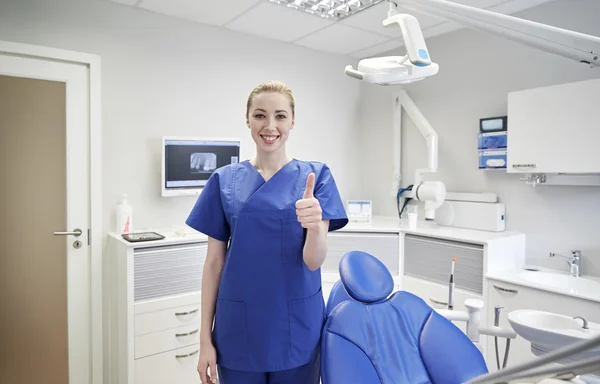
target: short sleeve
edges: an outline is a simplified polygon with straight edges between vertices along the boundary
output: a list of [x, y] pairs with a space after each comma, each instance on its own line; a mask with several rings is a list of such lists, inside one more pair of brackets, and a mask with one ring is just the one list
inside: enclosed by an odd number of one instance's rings
[[224, 211], [223, 205], [221, 199], [221, 190], [219, 173], [214, 172], [209, 179], [206, 184], [196, 202], [186, 221], [187, 225], [201, 233], [221, 241], [226, 242], [230, 239], [230, 229]]
[[333, 176], [327, 165], [323, 165], [315, 184], [315, 196], [319, 201], [322, 211], [322, 219], [330, 221], [329, 226], [329, 231], [334, 231], [342, 228], [346, 226], [348, 222], [346, 211]]

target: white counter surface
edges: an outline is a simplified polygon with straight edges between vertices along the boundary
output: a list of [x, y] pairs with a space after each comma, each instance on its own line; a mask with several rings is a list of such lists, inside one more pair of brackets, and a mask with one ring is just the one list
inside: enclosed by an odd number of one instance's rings
[[486, 274], [486, 278], [498, 281], [521, 286], [569, 296], [576, 298], [593, 301], [600, 304], [600, 278], [591, 276], [573, 277], [566, 272], [544, 268], [532, 267], [539, 271], [529, 271], [525, 269], [509, 269]]
[[134, 233], [147, 232], [155, 232], [165, 236], [165, 239], [139, 242], [129, 242], [123, 239], [121, 235], [116, 233], [109, 233], [109, 236], [128, 247], [137, 248], [155, 247], [159, 246], [176, 245], [197, 242], [207, 242], [208, 240], [207, 236], [195, 231], [193, 232], [189, 231], [185, 233], [185, 236], [177, 236], [172, 229], [165, 230], [149, 229], [139, 229], [134, 231]]
[[408, 225], [408, 220], [398, 219], [393, 217], [375, 216], [370, 223], [357, 223], [351, 222], [344, 228], [339, 231], [344, 232], [367, 232], [380, 233], [384, 232], [391, 233], [403, 233], [433, 237], [450, 240], [468, 242], [480, 244], [485, 244], [495, 240], [518, 236], [525, 236], [521, 233], [508, 231], [500, 232], [492, 232], [457, 228], [441, 226], [435, 223], [426, 221], [418, 221], [416, 229], [410, 229]]
[[[351, 222], [338, 232], [350, 233], [354, 232], [371, 233], [404, 233], [444, 239], [448, 240], [468, 242], [478, 244], [486, 244], [495, 240], [518, 236], [525, 236], [521, 233], [505, 231], [506, 232], [493, 232], [447, 227], [441, 226], [432, 222], [422, 221], [418, 221], [416, 229], [410, 229], [407, 220], [401, 220], [393, 217], [379, 216], [375, 216], [370, 223], [359, 223]], [[147, 229], [149, 228], [138, 229], [134, 232], [155, 231], [167, 237], [162, 240], [134, 243], [130, 243], [122, 239], [121, 236], [115, 233], [110, 233], [109, 235], [128, 246], [136, 248], [177, 244], [187, 242], [206, 241], [207, 237], [186, 226], [185, 229], [185, 236], [177, 236], [172, 229]]]

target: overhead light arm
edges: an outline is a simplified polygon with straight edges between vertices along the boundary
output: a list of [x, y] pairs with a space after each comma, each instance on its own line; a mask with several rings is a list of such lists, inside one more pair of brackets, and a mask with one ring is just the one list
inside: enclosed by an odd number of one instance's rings
[[559, 55], [572, 60], [587, 64], [593, 67], [600, 66], [600, 38], [595, 36], [585, 34], [507, 15], [481, 9], [444, 0], [387, 0], [406, 9], [457, 22], [468, 27], [500, 36], [540, 50]]
[[519, 18], [489, 11], [444, 0], [387, 0], [390, 5], [387, 18], [383, 22], [384, 27], [400, 27], [407, 52], [405, 56], [374, 57], [360, 60], [356, 70], [349, 65], [345, 69], [346, 75], [366, 82], [381, 85], [397, 85], [418, 81], [437, 74], [440, 67], [431, 60], [418, 20], [412, 15], [398, 13], [397, 7], [401, 6], [406, 9], [457, 22], [471, 28], [500, 36], [540, 50], [558, 55], [594, 67], [600, 66], [600, 37], [593, 36]]

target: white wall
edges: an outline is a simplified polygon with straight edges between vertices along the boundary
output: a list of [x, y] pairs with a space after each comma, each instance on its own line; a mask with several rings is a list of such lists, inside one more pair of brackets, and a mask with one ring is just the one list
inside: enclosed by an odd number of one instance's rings
[[[477, 138], [479, 118], [507, 115], [507, 93], [517, 90], [600, 77], [600, 68], [591, 69], [582, 64], [544, 53], [480, 32], [462, 30], [444, 36], [428, 39], [427, 43], [433, 59], [440, 64], [440, 74], [427, 80], [407, 86], [406, 90], [438, 133], [440, 138], [439, 153], [439, 170], [434, 178], [443, 181], [449, 191], [483, 192], [487, 191], [496, 192], [507, 207], [507, 228], [527, 233], [527, 257], [530, 262], [564, 270], [568, 267], [561, 260], [547, 259], [550, 251], [566, 254], [572, 249], [581, 249], [583, 254], [583, 274], [600, 275], [600, 187], [572, 187], [550, 186], [533, 188], [519, 181], [519, 175], [510, 175], [502, 171], [481, 171], [477, 169]], [[364, 85], [362, 107], [363, 147], [373, 149], [363, 163], [363, 197], [374, 199], [374, 210], [377, 214], [397, 215], [395, 198], [390, 197], [392, 165], [391, 136], [393, 88]], [[600, 3], [596, 0], [559, 0], [518, 14], [524, 18], [582, 32], [600, 36]], [[402, 150], [401, 154], [403, 186], [409, 186], [414, 178], [414, 170], [426, 166], [425, 143], [408, 117], [403, 113]], [[570, 156], [567, 152], [556, 155]]]
[[247, 95], [258, 82], [274, 79], [282, 80], [290, 86], [296, 97], [296, 128], [291, 137], [288, 147], [292, 155], [301, 159], [325, 161], [330, 165], [345, 199], [358, 197], [359, 180], [351, 176], [359, 164], [359, 159], [351, 155], [358, 146], [359, 122], [360, 84], [345, 77], [342, 69], [350, 62], [348, 58], [265, 40], [134, 9], [101, 0], [1, 0], [0, 5], [0, 40], [28, 43], [97, 54], [102, 58], [103, 157], [103, 181], [104, 231], [114, 229], [114, 207], [121, 193], [128, 193], [134, 209], [134, 225], [138, 228], [162, 228], [183, 223], [196, 197], [160, 198], [160, 138], [164, 135], [189, 135], [240, 136], [247, 142], [242, 154], [248, 159], [254, 152], [254, 145], [245, 125], [245, 108]]

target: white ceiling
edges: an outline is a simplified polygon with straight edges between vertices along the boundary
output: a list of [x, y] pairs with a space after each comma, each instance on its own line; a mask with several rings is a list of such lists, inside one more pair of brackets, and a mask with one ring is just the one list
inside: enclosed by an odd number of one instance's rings
[[[401, 47], [399, 28], [383, 28], [382, 21], [386, 18], [389, 6], [387, 0], [340, 21], [328, 20], [264, 0], [108, 0], [113, 2], [204, 24], [221, 27], [231, 30], [328, 52], [347, 55], [358, 59], [375, 55]], [[506, 14], [510, 14], [542, 4], [551, 0], [451, 0], [455, 2]], [[461, 26], [451, 22], [405, 10], [404, 12], [412, 14], [417, 17], [426, 38], [450, 32], [461, 28]]]

